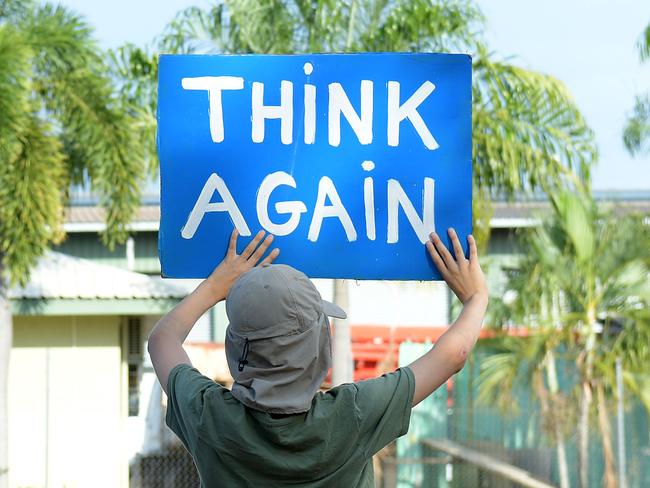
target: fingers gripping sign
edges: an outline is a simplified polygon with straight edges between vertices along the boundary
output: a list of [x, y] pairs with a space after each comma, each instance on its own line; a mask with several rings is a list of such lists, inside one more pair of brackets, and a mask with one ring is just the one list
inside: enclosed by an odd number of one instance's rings
[[276, 259], [280, 252], [279, 248], [275, 248], [262, 259], [268, 249], [273, 241], [274, 236], [271, 234], [266, 235], [265, 231], [259, 231], [243, 250], [241, 254], [237, 254], [237, 241], [239, 235], [237, 229], [234, 229], [231, 235], [226, 255], [223, 259], [206, 280], [215, 290], [219, 296], [225, 297], [236, 280], [240, 276], [256, 266], [262, 266], [270, 264]]
[[448, 232], [451, 239], [454, 255], [448, 250], [440, 238], [435, 232], [430, 235], [430, 240], [426, 243], [426, 247], [435, 265], [448, 285], [461, 302], [465, 303], [477, 293], [487, 292], [487, 285], [479, 263], [476, 243], [472, 235], [468, 235], [469, 259], [465, 257], [460, 241], [454, 229], [450, 228]]

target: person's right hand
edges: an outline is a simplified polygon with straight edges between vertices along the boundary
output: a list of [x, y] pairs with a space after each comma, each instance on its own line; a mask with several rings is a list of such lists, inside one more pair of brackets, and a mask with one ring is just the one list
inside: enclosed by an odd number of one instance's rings
[[204, 282], [212, 290], [215, 303], [226, 298], [230, 289], [239, 276], [256, 266], [263, 266], [271, 263], [276, 259], [280, 252], [279, 248], [274, 248], [263, 260], [262, 258], [275, 237], [271, 233], [264, 238], [266, 234], [263, 230], [260, 230], [247, 246], [241, 254], [237, 254], [236, 248], [237, 246], [238, 232], [236, 228], [232, 232], [229, 243], [228, 249], [225, 257]]
[[468, 241], [470, 254], [469, 259], [465, 258], [459, 239], [454, 229], [450, 228], [448, 232], [452, 241], [455, 257], [451, 254], [439, 237], [435, 232], [431, 233], [430, 239], [426, 244], [427, 249], [435, 265], [450, 288], [463, 304], [476, 295], [487, 297], [488, 293], [485, 277], [480, 267], [476, 243], [472, 235], [468, 235]]

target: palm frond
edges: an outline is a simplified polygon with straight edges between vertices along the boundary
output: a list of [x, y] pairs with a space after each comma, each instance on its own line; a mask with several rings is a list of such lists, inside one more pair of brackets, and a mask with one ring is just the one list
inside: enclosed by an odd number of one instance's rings
[[478, 381], [479, 386], [477, 400], [481, 403], [506, 409], [511, 408], [514, 404], [511, 400], [510, 395], [517, 386], [523, 386], [532, 384], [535, 372], [541, 368], [546, 358], [546, 351], [553, 338], [553, 331], [539, 331], [527, 338], [515, 338], [508, 336], [503, 336], [491, 345], [497, 350], [482, 360]]
[[133, 119], [132, 128], [142, 146], [142, 155], [148, 174], [152, 176], [156, 174], [159, 166], [156, 143], [157, 123], [156, 114], [157, 96], [158, 58], [145, 48], [138, 48], [130, 43], [108, 52], [108, 64], [111, 78], [117, 86], [118, 97], [123, 105], [126, 113]]
[[478, 379], [478, 390], [477, 401], [486, 405], [492, 405], [504, 408], [511, 403], [511, 396], [516, 378], [519, 373], [520, 359], [516, 351], [505, 351], [492, 354], [484, 359], [481, 364], [481, 369]]
[[119, 97], [132, 103], [142, 102], [155, 108], [157, 89], [156, 84], [158, 76], [158, 67], [157, 56], [151, 53], [148, 48], [141, 48], [130, 43], [108, 51], [108, 65], [111, 75], [117, 86]]
[[21, 18], [19, 26], [25, 36], [25, 40], [34, 53], [34, 60], [35, 70], [46, 77], [51, 73], [96, 64], [100, 58], [100, 50], [92, 35], [93, 31], [83, 18], [66, 7], [46, 3], [32, 9]]
[[628, 118], [623, 135], [623, 140], [626, 148], [631, 155], [640, 155], [650, 153], [650, 95], [636, 96], [633, 112]]
[[5, 22], [9, 23], [13, 23], [22, 17], [27, 13], [32, 10], [35, 4], [35, 0], [0, 0], [0, 24]]
[[288, 53], [297, 51], [299, 46], [294, 46], [295, 19], [280, 0], [269, 0], [262, 2], [251, 0], [237, 0], [217, 4], [206, 10], [196, 7], [191, 7], [180, 12], [156, 41], [162, 52], [185, 53]]
[[104, 63], [91, 36], [92, 31], [81, 18], [63, 7], [46, 4], [37, 9], [25, 19], [23, 28], [29, 33], [28, 43], [36, 54], [34, 61], [35, 70], [34, 87], [44, 101], [44, 109], [51, 114], [61, 128], [68, 153], [71, 179], [79, 181], [87, 173], [93, 186], [100, 194], [103, 205], [107, 207], [107, 229], [103, 239], [110, 246], [126, 238], [126, 226], [131, 219], [139, 202], [139, 183], [144, 171], [142, 145], [136, 140], [137, 134], [133, 127], [135, 121], [116, 97]]
[[9, 272], [10, 282], [24, 284], [28, 279], [30, 270], [49, 244], [62, 236], [62, 226], [66, 184], [67, 179], [64, 155], [61, 144], [50, 125], [40, 120], [36, 112], [31, 111], [28, 124], [19, 136], [20, 149], [16, 155], [0, 165], [0, 256], [4, 257], [3, 265]]
[[650, 23], [648, 23], [638, 42], [638, 47], [640, 58], [642, 62], [650, 59]]
[[451, 1], [433, 2], [426, 0], [411, 0], [409, 1], [388, 2], [383, 14], [372, 8], [372, 3], [366, 10], [371, 11], [366, 15], [358, 15], [361, 19], [366, 18], [371, 20], [359, 32], [353, 50], [383, 52], [395, 51], [402, 52], [437, 52], [464, 51], [472, 48], [475, 44], [480, 26], [484, 20], [481, 11], [473, 2], [463, 1]]
[[263, 2], [256, 0], [237, 0], [227, 2], [230, 14], [230, 29], [235, 35], [234, 39], [248, 51], [254, 53], [286, 54], [301, 51], [300, 46], [295, 45], [296, 18], [286, 7], [282, 0], [267, 0]]
[[21, 41], [21, 33], [10, 25], [2, 24], [0, 28], [0, 162], [11, 153], [16, 147], [17, 140], [16, 136], [26, 125], [29, 108], [29, 97], [31, 67], [30, 63], [31, 57], [31, 52]]
[[363, 31], [364, 22], [372, 23], [386, 6], [394, 2], [390, 0], [379, 0], [372, 2], [365, 0], [322, 0], [315, 2], [311, 0], [296, 0], [287, 3], [288, 10], [296, 12], [295, 19], [295, 44], [296, 52], [344, 52], [352, 50], [352, 44], [357, 37], [359, 31]]
[[593, 133], [586, 124], [565, 86], [553, 77], [507, 64], [490, 60], [483, 49], [474, 64], [474, 88], [473, 93], [474, 115], [474, 172], [479, 186], [485, 186], [510, 195], [514, 192], [540, 188], [547, 191], [573, 183], [576, 177], [588, 185], [590, 167], [597, 157]]
[[623, 376], [625, 387], [632, 392], [635, 397], [641, 400], [648, 414], [650, 414], [650, 379], [647, 374], [632, 373], [628, 371], [624, 371]]
[[572, 247], [574, 257], [580, 261], [585, 262], [593, 258], [596, 243], [593, 226], [595, 222], [595, 203], [590, 198], [586, 197], [578, 191], [560, 191], [552, 194], [550, 198], [555, 211], [558, 216], [557, 223], [562, 227], [563, 233]]
[[236, 52], [229, 37], [230, 31], [225, 27], [226, 23], [225, 11], [226, 7], [222, 2], [207, 10], [197, 7], [190, 7], [179, 12], [155, 41], [161, 53], [175, 53], [184, 54], [198, 52], [214, 53], [231, 52]]
[[617, 325], [621, 328], [608, 350], [606, 355], [612, 358], [618, 357], [623, 359], [624, 368], [632, 372], [640, 374], [647, 374], [648, 357], [650, 359], [650, 313], [647, 307], [634, 310], [629, 310], [624, 313], [616, 316]]

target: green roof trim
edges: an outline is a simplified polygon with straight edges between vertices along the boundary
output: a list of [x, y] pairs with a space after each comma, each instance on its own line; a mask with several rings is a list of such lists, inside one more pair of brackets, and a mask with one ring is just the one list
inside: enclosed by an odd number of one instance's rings
[[12, 315], [24, 316], [91, 315], [158, 315], [165, 314], [180, 302], [181, 298], [170, 298], [158, 299], [154, 298], [124, 299], [30, 299], [25, 298], [11, 300]]

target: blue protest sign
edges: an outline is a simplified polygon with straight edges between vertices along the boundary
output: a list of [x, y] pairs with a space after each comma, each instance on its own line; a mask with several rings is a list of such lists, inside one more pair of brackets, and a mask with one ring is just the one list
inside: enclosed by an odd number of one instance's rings
[[[471, 58], [466, 55], [432, 54], [374, 54], [318, 55], [162, 55], [159, 67], [158, 131], [161, 178], [161, 215], [159, 247], [163, 277], [198, 278], [207, 276], [223, 257], [234, 225], [244, 237], [263, 229], [276, 235], [273, 246], [282, 248], [277, 262], [291, 264], [311, 277], [420, 280], [441, 278], [422, 246], [434, 228], [443, 236], [452, 225], [462, 237], [471, 232], [472, 184], [471, 153]], [[240, 250], [250, 239], [240, 239]]]

